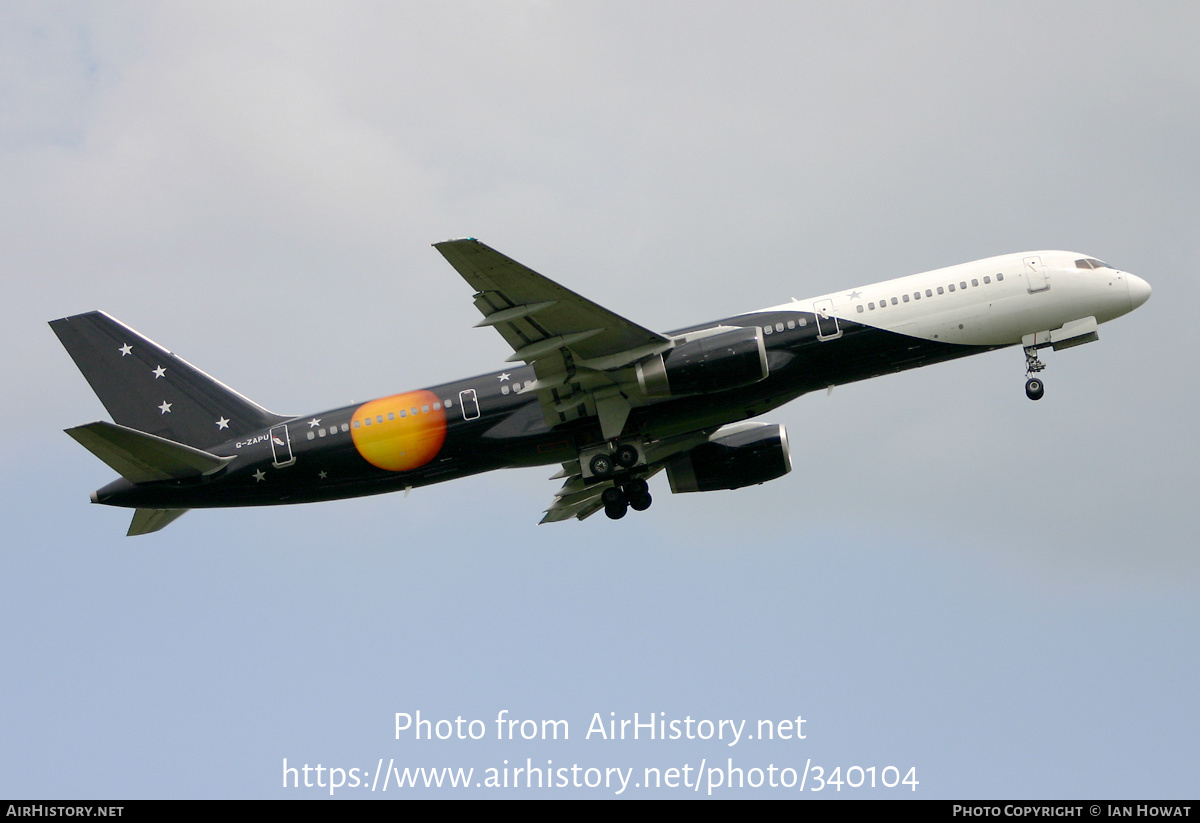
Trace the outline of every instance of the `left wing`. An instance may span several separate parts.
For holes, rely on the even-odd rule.
[[[549,425],[590,416],[598,416],[606,439],[619,437],[631,407],[612,372],[672,347],[672,340],[642,327],[569,290],[472,238],[435,243],[435,247],[476,291],[474,303],[485,318],[477,325],[495,327],[514,351],[508,360],[533,365],[537,379],[534,385]]]

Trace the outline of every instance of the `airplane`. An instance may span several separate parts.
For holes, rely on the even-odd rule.
[[[65,431],[122,476],[91,494],[91,502],[136,509],[128,535],[156,532],[190,509],[314,502],[404,490],[496,469],[560,463],[562,484],[541,523],[585,518],[602,509],[611,520],[651,506],[648,478],[665,469],[672,494],[735,489],[774,480],[792,470],[785,427],[751,420],[805,393],[1019,344],[1025,353],[1027,396],[1036,401],[1044,395],[1040,350],[1070,348],[1098,340],[1097,326],[1142,306],[1152,293],[1146,281],[1089,256],[1063,251],[1035,251],[999,256],[792,302],[662,334],[633,323],[471,238],[434,244],[473,289],[481,327],[494,327],[514,351],[501,371],[297,417],[271,413],[107,314],[93,311],[49,323],[115,422],[92,422]]]

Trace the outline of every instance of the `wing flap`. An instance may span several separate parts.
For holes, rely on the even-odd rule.
[[[539,525],[571,519],[584,520],[604,507],[601,498],[603,491],[615,485],[610,481],[585,485],[580,472],[580,465],[578,460],[563,462],[563,469],[550,479],[566,478],[563,485],[555,495],[555,501],[547,508]],[[652,467],[644,476],[647,480],[662,470],[662,465]]]

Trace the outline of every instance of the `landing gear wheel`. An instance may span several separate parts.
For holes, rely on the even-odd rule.
[[[611,519],[616,520],[623,518],[627,512],[628,506],[623,500],[618,503],[612,504],[606,504],[604,508],[606,516]]]
[[[613,487],[608,487],[602,493],[601,500],[606,507],[613,506],[624,503],[626,499],[624,494],[619,488]]]
[[[613,462],[610,456],[606,454],[597,454],[591,460],[589,465],[593,475],[600,477],[607,477],[613,470]]]
[[[624,488],[626,496],[631,499],[632,497],[648,493],[648,485],[645,479],[641,478],[635,478],[624,484]]]
[[[616,463],[620,467],[628,469],[636,465],[639,459],[639,454],[637,448],[632,445],[626,444],[618,447],[615,451],[613,456]]]
[[[1025,390],[1027,395],[1030,399],[1035,401],[1041,399],[1044,394],[1044,384],[1039,378],[1031,378],[1026,381]]]
[[[629,502],[629,506],[636,511],[644,511],[649,508],[652,502],[652,496],[647,492],[641,492],[630,497]]]

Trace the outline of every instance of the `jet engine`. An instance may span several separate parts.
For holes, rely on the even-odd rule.
[[[721,428],[705,443],[668,460],[666,466],[672,493],[680,493],[732,489],[758,484],[778,478],[791,471],[791,459],[785,430],[782,425],[755,423],[743,423]]]
[[[769,370],[762,330],[755,326],[735,329],[688,342],[639,363],[636,368],[639,386],[648,397],[662,397],[709,393],[750,385],[767,378]]]

